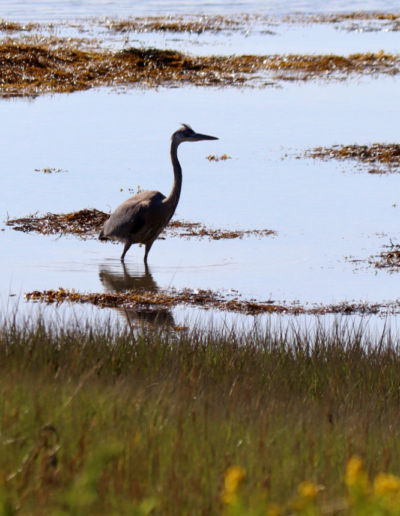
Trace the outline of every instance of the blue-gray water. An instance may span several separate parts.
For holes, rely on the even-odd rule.
[[[323,163],[294,158],[307,148],[326,145],[399,141],[398,79],[388,77],[354,79],[340,83],[289,83],[261,89],[228,89],[186,88],[120,92],[108,88],[67,95],[42,96],[34,100],[1,100],[0,152],[1,184],[0,214],[3,220],[38,212],[67,212],[92,207],[108,212],[129,196],[129,189],[157,189],[167,195],[173,182],[169,157],[169,137],[182,121],[191,124],[195,130],[220,137],[219,141],[182,145],[179,151],[184,175],[183,191],[176,217],[219,228],[272,229],[279,233],[276,237],[213,241],[170,238],[156,242],[150,254],[150,279],[143,268],[143,248],[132,247],[127,257],[127,268],[124,272],[119,260],[121,247],[94,241],[23,234],[1,225],[0,285],[3,306],[20,300],[20,310],[28,309],[22,299],[23,292],[61,287],[95,292],[142,283],[153,288],[173,287],[206,288],[236,293],[247,299],[328,303],[346,300],[383,302],[398,299],[399,276],[351,262],[376,254],[390,240],[399,241],[400,175],[379,176],[356,172],[349,163]],[[398,32],[347,32],[328,25],[305,27],[275,26],[275,34],[178,36],[130,35],[138,44],[174,47],[198,53],[235,53],[332,52],[346,54],[358,51],[399,51]],[[137,2],[134,9],[131,2],[0,2],[1,16],[15,20],[51,20],[81,18],[87,16],[117,16],[200,11],[228,14],[232,12],[325,12],[359,10],[394,10],[394,2],[343,3],[339,2],[224,2]],[[233,159],[216,163],[206,160],[207,155],[225,153]],[[183,322],[189,312],[181,309],[172,311],[176,325]],[[49,174],[34,172],[45,167],[63,168],[69,172]],[[106,36],[106,45],[123,45],[122,36]]]
[[[319,0],[268,0],[264,1],[244,0],[233,0],[216,2],[211,0],[137,0],[133,2],[129,0],[61,0],[57,1],[51,0],[0,0],[0,18],[8,18],[25,21],[35,20],[42,21],[99,16],[115,16],[119,17],[147,15],[186,13],[215,13],[220,14],[247,13],[285,14],[294,12],[311,13],[321,13],[367,11],[397,11],[399,7],[398,2],[393,0],[354,0],[350,2],[342,0],[323,1]]]

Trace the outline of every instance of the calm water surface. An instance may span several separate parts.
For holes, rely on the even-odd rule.
[[[130,16],[166,14],[209,13],[226,14],[247,12],[257,13],[285,14],[294,12],[313,13],[320,13],[366,11],[397,11],[399,6],[396,0],[354,0],[350,2],[342,0],[330,0],[324,2],[320,0],[269,0],[265,1],[245,0],[214,1],[210,0],[138,0],[134,2],[127,0],[65,0],[61,1],[49,0],[0,0],[0,17],[23,21],[38,20],[36,21],[46,21],[64,19],[73,19],[78,17],[111,16],[125,17]]]
[[[169,286],[210,289],[236,293],[247,299],[328,303],[349,300],[385,301],[399,297],[399,277],[351,262],[351,258],[364,259],[379,252],[385,243],[399,241],[400,175],[378,176],[357,172],[351,164],[296,159],[306,148],[324,145],[399,141],[398,80],[389,77],[339,83],[286,84],[262,89],[220,89],[191,88],[120,92],[104,89],[69,95],[44,96],[33,100],[1,100],[0,155],[2,197],[0,201],[1,220],[38,212],[68,212],[90,207],[109,212],[130,195],[129,189],[157,189],[167,195],[172,185],[172,172],[169,160],[169,138],[182,121],[199,131],[220,137],[217,142],[184,143],[179,150],[185,183],[176,217],[218,228],[238,229],[273,229],[279,233],[276,237],[213,241],[172,238],[157,241],[151,251],[148,272],[143,267],[143,248],[131,247],[124,269],[120,262],[121,247],[96,241],[22,234],[0,225],[0,290],[3,307],[19,302],[21,310],[29,310],[22,298],[23,292],[61,287],[93,292],[117,291],[138,286],[152,291]],[[166,47],[191,45],[190,51],[202,53],[238,53],[243,46],[256,53],[298,52],[319,52],[399,51],[397,33],[348,33],[320,26],[309,29],[277,27],[275,36],[184,37],[180,39],[151,35],[138,37],[142,44],[163,39]],[[135,13],[125,2],[15,2],[0,2],[2,16],[17,19],[45,19],[113,14],[128,15],[165,11],[191,12],[195,3],[139,2]],[[196,3],[197,11],[225,12],[262,9],[257,3],[233,2],[229,4]],[[286,10],[338,11],[346,8],[339,3],[285,2]],[[164,313],[164,323],[182,324],[189,311],[178,309]],[[225,153],[233,159],[222,162],[208,162],[207,155]],[[34,171],[48,167],[66,169],[67,173],[45,174]],[[369,9],[394,9],[392,2],[378,3]],[[279,10],[276,2],[263,3],[264,10]],[[353,3],[350,10],[357,10],[361,4]]]

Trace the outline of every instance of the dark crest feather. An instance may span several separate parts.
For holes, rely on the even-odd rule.
[[[184,129],[194,132],[190,125],[188,124],[183,124],[182,122],[181,126],[183,126],[172,134],[171,140],[175,135],[181,131],[186,130]]]

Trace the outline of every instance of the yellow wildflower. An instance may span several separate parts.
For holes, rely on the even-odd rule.
[[[362,459],[356,455],[351,457],[347,464],[346,468],[345,477],[345,483],[348,487],[352,487],[356,486],[364,488],[368,487],[368,480],[366,475],[362,468],[363,464]]]
[[[396,494],[400,492],[400,478],[394,475],[390,474],[380,473],[375,478],[373,485],[373,490],[375,495],[382,496],[386,496]]]
[[[233,503],[236,499],[235,494],[240,484],[245,477],[245,470],[240,466],[230,466],[226,471],[224,477],[224,491],[222,496],[222,500],[226,503],[229,504]]]
[[[317,495],[318,491],[317,487],[314,483],[307,481],[305,481],[300,483],[298,487],[298,491],[299,495],[303,498],[314,499]]]

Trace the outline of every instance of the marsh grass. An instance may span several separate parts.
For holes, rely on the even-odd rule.
[[[312,328],[280,326],[243,332],[189,331],[177,333],[166,329],[135,331],[106,325],[47,323],[39,319],[21,324],[10,318],[2,322],[0,330],[0,447],[0,514],[96,514],[221,514],[227,510],[224,501],[224,476],[229,467],[237,465],[247,474],[240,492],[248,514],[263,514],[274,502],[284,509],[304,480],[319,486],[318,503],[332,508],[345,499],[344,472],[347,460],[356,453],[363,458],[368,475],[389,471],[399,475],[400,367],[398,340],[386,329],[377,338],[368,333],[364,325],[338,319],[329,329],[318,323]]]

